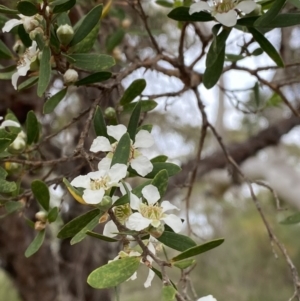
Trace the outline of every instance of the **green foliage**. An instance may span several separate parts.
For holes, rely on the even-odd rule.
[[[27,141],[27,144],[30,145],[33,143],[38,141],[39,137],[39,124],[37,119],[33,111],[29,111],[27,115],[26,122]]]
[[[66,87],[48,99],[45,103],[43,107],[43,113],[46,114],[52,113],[56,107],[60,102],[66,95],[68,88]]]
[[[110,77],[111,79],[112,74],[111,72],[107,72],[103,71],[104,72],[98,72],[90,75],[80,80],[75,83],[76,86],[80,86],[87,85],[95,83],[104,81],[109,79]]]
[[[20,13],[26,16],[32,16],[38,13],[38,9],[36,5],[32,2],[31,1],[27,1],[21,0],[23,1],[19,1],[17,5],[17,8]]]
[[[114,48],[118,46],[122,41],[125,35],[125,32],[122,28],[118,29],[113,33],[109,36],[107,37],[106,44],[106,49],[108,53],[112,52]]]
[[[153,165],[153,169],[149,174],[144,177],[147,178],[152,179],[162,170],[166,170],[168,174],[169,178],[170,177],[180,172],[181,168],[177,165],[172,163],[166,162],[154,162]],[[130,174],[131,173],[135,175],[138,175],[136,171],[129,167]]]
[[[141,106],[141,111],[142,113],[147,112],[152,110],[157,106],[157,102],[153,100],[140,100]],[[123,106],[123,112],[126,113],[132,113],[133,109],[135,108],[136,104],[137,103],[133,102]]]
[[[300,213],[296,213],[296,214],[289,216],[285,219],[280,222],[280,224],[287,225],[296,224],[300,222]]]
[[[30,257],[38,251],[42,245],[45,237],[45,230],[43,230],[39,232],[38,233],[34,239],[28,247],[25,252],[25,257]]]
[[[122,105],[124,106],[130,103],[131,102],[138,96],[143,92],[146,86],[146,81],[143,79],[137,79],[136,81],[135,79],[125,91],[121,99],[120,100],[120,105]]]
[[[93,120],[94,129],[97,136],[103,136],[108,138],[106,125],[103,114],[100,107],[98,106],[97,106]]]
[[[95,232],[91,231],[87,231],[86,234],[89,236],[102,240],[108,242],[118,242],[119,240],[109,237],[105,236]]]
[[[43,181],[39,180],[36,180],[31,183],[31,188],[34,195],[34,196],[41,206],[47,211],[49,210],[50,195],[48,187]]]
[[[37,91],[37,95],[40,97],[43,95],[47,88],[49,84],[51,77],[51,65],[50,61],[51,55],[51,51],[49,46],[45,46],[43,49],[42,55],[40,63],[39,76]]]
[[[59,13],[66,12],[72,8],[76,3],[76,0],[55,0],[57,1],[50,2],[49,5],[51,7],[53,7],[53,13],[55,14]]]
[[[166,231],[165,230],[161,236],[157,238],[160,242],[169,247],[175,250],[182,252],[197,246],[195,242],[190,238],[184,235],[172,232]]]
[[[137,130],[139,122],[141,110],[141,101],[137,102],[129,120],[127,131],[130,137],[134,144],[135,140],[135,137]]]
[[[169,176],[167,170],[163,169],[164,170],[159,171],[155,176],[152,181],[151,184],[157,187],[160,195],[161,197],[165,195],[166,191],[167,191],[168,183]]]
[[[195,13],[191,15],[189,13],[189,7],[185,7],[181,6],[174,9],[168,14],[168,17],[172,19],[177,21],[192,22],[206,22],[214,20],[214,19],[211,15],[211,14],[204,12]]]
[[[130,149],[131,145],[130,138],[128,133],[125,133],[121,138],[118,143],[116,148],[112,159],[111,166],[112,166],[118,163],[127,165],[130,153]]]
[[[175,300],[175,296],[177,292],[173,286],[164,286],[162,290],[162,299],[160,300],[165,301],[171,301]]]

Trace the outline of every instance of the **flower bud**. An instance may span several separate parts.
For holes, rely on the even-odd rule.
[[[112,198],[108,196],[104,196],[102,200],[102,201],[96,206],[100,209],[105,211],[109,209],[111,207],[112,203]]]
[[[152,236],[156,238],[160,237],[163,233],[165,229],[164,225],[162,224],[160,224],[157,228],[151,227],[149,231],[149,232]]]
[[[112,56],[113,56],[115,60],[120,61],[122,60],[122,53],[119,47],[115,47],[112,52]]]
[[[25,142],[26,136],[26,134],[22,131],[20,131],[18,135],[9,147],[8,149],[13,153],[19,153],[23,151],[26,146],[26,140]]]
[[[24,17],[23,25],[26,32],[29,33],[33,30],[39,26],[39,20],[34,16],[32,17]]]
[[[40,37],[44,37],[44,30],[40,27],[38,27],[36,28],[29,33],[29,36],[31,40],[35,40],[37,35],[38,35],[38,34],[42,36]]]
[[[106,118],[112,119],[116,117],[116,112],[114,108],[113,107],[109,107],[105,110],[104,114]]]
[[[59,40],[62,45],[66,46],[70,43],[73,38],[74,34],[74,30],[73,29],[70,25],[66,24],[65,25],[61,25],[57,30],[57,36]]]
[[[131,23],[131,21],[130,20],[126,18],[126,19],[123,20],[121,24],[124,29],[128,29],[130,27]]]
[[[39,221],[45,223],[47,220],[47,213],[43,211],[40,211],[35,214],[35,218]]]
[[[63,76],[64,84],[65,85],[67,86],[72,84],[78,80],[78,74],[76,70],[72,69],[68,69]]]
[[[47,225],[43,222],[39,221],[36,221],[34,226],[35,230],[40,231],[44,230],[46,226]]]

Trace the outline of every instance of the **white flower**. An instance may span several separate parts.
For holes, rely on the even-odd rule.
[[[38,52],[37,48],[37,44],[34,40],[32,43],[32,46],[28,48],[18,63],[17,70],[17,72],[12,75],[12,85],[13,85],[16,90],[17,88],[17,83],[19,76],[25,76],[30,69],[31,62],[32,63],[37,57]]]
[[[177,234],[182,228],[182,223],[180,218],[173,214],[165,214],[166,211],[175,209],[179,210],[176,206],[172,205],[169,201],[163,201],[160,205],[158,202],[160,195],[158,189],[153,185],[148,185],[143,188],[142,193],[143,197],[147,200],[147,204],[143,203],[135,194],[131,194],[130,201],[130,205],[133,210],[137,210],[138,212],[133,213],[128,219],[126,223],[126,228],[133,230],[140,231],[149,227],[150,225],[156,228],[160,226],[165,223],[173,229]]]
[[[96,204],[100,203],[105,194],[105,192],[110,190],[113,187],[119,186],[119,183],[121,179],[125,178],[127,171],[127,166],[124,164],[115,164],[110,169],[110,159],[105,158],[99,162],[98,167],[99,171],[91,172],[84,176],[81,175],[72,180],[71,185],[76,187],[80,187],[85,188],[84,192],[82,197],[85,202],[89,204]]]
[[[197,300],[198,301],[218,301],[211,295],[207,295],[209,296],[202,297]]]
[[[38,26],[39,26],[39,19],[41,19],[41,16],[39,15],[35,15],[30,17],[19,14],[20,19],[12,19],[6,22],[3,28],[2,29],[3,32],[7,32],[11,31],[11,29],[21,24],[23,24],[25,31],[28,33],[34,29]]]
[[[16,127],[20,127],[20,124],[18,122],[11,120],[6,120],[2,122],[0,126],[0,128],[11,127],[9,126]],[[0,121],[4,119],[2,118],[4,117],[0,116]]]
[[[154,142],[152,135],[148,131],[144,130],[140,130],[135,137],[135,142],[131,146],[129,162],[134,170],[136,170],[139,175],[144,176],[151,172],[153,168],[153,166],[149,159],[141,154],[138,150],[138,148],[147,148],[152,146]],[[127,128],[123,125],[118,125],[116,126],[107,126],[107,132],[109,136],[114,138],[117,142],[112,144],[110,144],[109,140],[105,137],[101,136],[97,137],[93,142],[90,149],[91,152],[108,152],[112,153],[107,156],[111,156],[115,149],[116,149],[117,143],[126,132],[127,132]]]
[[[26,145],[26,135],[24,131],[20,131],[15,139],[11,145],[10,145],[13,149],[17,151],[20,150],[24,149],[24,148]]]
[[[210,4],[207,2],[202,1],[195,3],[190,6],[189,14],[193,14],[193,13],[202,11],[206,11],[210,12],[213,17],[220,23],[226,26],[231,27],[236,25],[237,19],[237,13],[240,12],[247,14],[253,11],[256,7],[256,3],[251,0],[240,1],[236,0],[211,0]]]
[[[69,85],[77,81],[78,79],[78,74],[76,70],[72,69],[68,69],[64,74],[63,77],[64,83],[65,85]]]

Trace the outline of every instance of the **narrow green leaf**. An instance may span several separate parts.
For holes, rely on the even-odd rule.
[[[150,161],[153,163],[158,162],[166,162],[168,158],[167,156],[163,155],[158,155],[160,156],[156,156],[156,157],[151,159]]]
[[[128,132],[130,137],[134,144],[135,141],[135,138],[138,125],[141,111],[141,102],[139,101],[136,105],[133,111],[128,124],[127,131]]]
[[[286,2],[286,0],[275,0],[275,1],[269,10],[255,21],[254,25],[255,27],[259,27],[264,25],[268,25],[268,23],[272,21],[279,13],[281,9],[282,9]]]
[[[41,61],[40,60],[39,76],[37,92],[38,96],[40,97],[43,95],[47,88],[49,84],[51,77],[51,62],[50,64],[51,52],[49,46],[45,46],[42,52]]]
[[[130,103],[131,102],[138,96],[143,92],[146,86],[146,81],[143,79],[138,79],[134,81],[133,81],[130,86],[126,89],[121,99],[120,100],[120,105],[124,105],[123,106]]]
[[[114,287],[125,281],[131,277],[138,268],[140,263],[140,258],[134,257],[126,257],[121,259],[113,261],[112,262],[101,267],[95,270],[89,275],[87,280],[88,284],[94,288],[99,289]]]
[[[172,265],[182,270],[187,268],[193,265],[194,263],[195,265],[196,260],[194,259],[186,259],[178,262],[176,262]]]
[[[29,48],[32,44],[32,40],[30,38],[28,34],[25,30],[22,23],[18,27],[18,35],[20,38],[25,47]]]
[[[112,159],[111,166],[112,166],[118,163],[127,165],[130,153],[130,149],[131,145],[130,138],[128,133],[125,133],[121,138],[118,143]]]
[[[112,74],[111,72],[107,72],[103,71],[105,72],[98,72],[90,75],[74,83],[76,84],[74,85],[78,86],[87,85],[104,81],[109,79],[110,77],[111,79]]]
[[[8,59],[13,57],[13,55],[10,50],[4,43],[4,42],[0,40],[0,58],[3,59]]]
[[[5,179],[8,174],[7,172],[4,168],[0,167],[0,179]]]
[[[285,219],[284,220],[280,222],[280,224],[287,225],[295,224],[300,223],[300,213],[296,213],[296,214],[290,216]]]
[[[89,231],[88,231],[85,233],[89,236],[105,241],[110,242],[118,242],[119,240],[109,237],[105,236],[95,232]]]
[[[206,88],[209,89],[215,86],[215,85],[218,81],[223,71],[223,67],[225,58],[225,47],[223,47],[214,63],[205,69],[205,70],[203,78],[203,83]]]
[[[167,188],[168,184],[168,180],[169,176],[168,177],[168,173],[165,169],[160,171],[159,171],[153,179],[151,183],[153,185],[157,187],[161,198],[165,195]]]
[[[137,130],[137,132],[141,130],[145,130],[149,132],[150,134],[152,131],[153,125],[151,124],[143,124],[145,125],[141,125]]]
[[[169,247],[176,250],[181,252],[185,251],[189,249],[197,246],[195,242],[190,238],[184,235],[175,233],[173,232],[164,231],[162,235],[161,236],[157,238],[160,242]]]
[[[66,95],[68,89],[67,87],[65,88],[54,95],[48,99],[45,103],[43,107],[43,113],[46,114],[52,113],[56,107],[60,102]]]
[[[83,70],[94,72],[96,72],[112,67],[115,63],[114,59],[110,56],[101,54],[72,54],[72,55],[67,56],[73,60],[72,64],[76,67]]]
[[[269,41],[268,39],[264,37],[264,35],[254,28],[249,27],[248,29],[249,31],[253,36],[253,37],[260,46],[269,56],[277,65],[279,67],[284,67],[284,63],[280,55],[274,47]]]
[[[247,56],[242,55],[228,54],[226,52],[225,57],[225,61],[236,62],[241,60],[245,58]]]
[[[171,301],[175,300],[176,293],[177,293],[176,289],[172,286],[163,286],[162,292],[162,296],[161,301]]]
[[[121,28],[117,29],[117,30],[107,37],[106,42],[106,49],[108,53],[111,53],[115,47],[117,47],[122,41],[125,35],[125,31]]]
[[[32,77],[31,77],[26,80],[19,85],[17,89],[19,90],[17,91],[21,91],[27,89],[31,87],[37,83],[39,78],[38,76],[34,76]]]
[[[147,112],[152,110],[157,106],[157,102],[153,100],[140,100],[141,104],[141,112]],[[135,107],[136,103],[134,102],[126,105],[124,105],[123,109],[123,113],[131,113]]]
[[[103,5],[101,4],[96,6],[85,16],[77,30],[75,31],[74,36],[72,40],[69,45],[70,47],[77,44],[87,36],[90,32],[97,24],[100,19],[102,12]]]
[[[220,245],[224,242],[224,239],[217,239],[203,244],[201,245],[196,246],[189,249],[188,249],[177,256],[174,257],[170,260],[173,262],[180,261],[184,259],[192,257],[208,251],[219,246]]]
[[[19,13],[18,10],[11,9],[5,6],[0,4],[0,13],[7,14],[17,14]]]
[[[181,6],[183,7],[178,7],[172,10],[168,15],[168,17],[172,19],[177,21],[192,22],[197,21],[202,22],[206,22],[214,20],[210,13],[203,12],[195,13],[191,15],[189,13],[189,7],[187,7]]]
[[[161,6],[164,7],[171,8],[173,7],[173,3],[163,0],[158,0],[154,2],[156,3],[156,4]]]
[[[273,29],[274,28],[281,28],[293,26],[296,26],[300,24],[300,13],[298,12],[296,13],[291,13],[281,14],[275,17],[274,19],[264,26],[261,27]],[[299,2],[300,4],[300,1],[296,0]]]
[[[29,111],[27,114],[26,123],[27,141],[27,144],[30,145],[38,140],[39,136],[39,126],[38,121],[33,111]]]
[[[17,8],[20,13],[26,16],[32,16],[38,13],[38,9],[36,5],[33,2],[29,1],[19,1],[17,5]]]
[[[100,216],[100,210],[98,209],[94,209],[82,215],[77,217],[66,224],[63,227],[59,232],[57,236],[58,238],[63,239],[67,238],[72,237],[78,233],[80,231],[91,221],[97,216]]]
[[[7,147],[14,141],[8,138],[0,138],[0,152],[3,152],[6,148],[7,150]]]
[[[47,216],[47,218],[49,222],[50,223],[55,222],[58,216],[59,211],[58,207],[53,207],[49,212]]]
[[[27,258],[31,256],[37,252],[39,250],[43,243],[45,236],[45,230],[41,230],[43,231],[40,231],[28,247],[25,252],[25,257]]]
[[[99,220],[100,216],[98,215],[85,226],[71,239],[70,244],[72,245],[76,244],[80,242],[87,236],[86,232],[92,230],[99,224]]]
[[[108,138],[107,131],[107,129],[105,121],[101,108],[98,106],[97,106],[93,120],[94,129],[97,136],[103,136]]]
[[[64,3],[58,4],[58,1],[53,1],[57,3],[57,4],[51,3],[48,5],[54,6],[53,11],[53,13],[60,13],[65,12],[69,10],[76,4],[76,0],[67,0],[62,2]]]
[[[47,211],[49,210],[50,195],[48,187],[43,181],[39,180],[34,180],[31,184],[31,188],[34,195],[34,196],[42,207]]]
[[[5,203],[5,209],[8,214],[9,212],[9,214],[19,210],[23,208],[24,208],[24,204],[18,201],[9,201]]]

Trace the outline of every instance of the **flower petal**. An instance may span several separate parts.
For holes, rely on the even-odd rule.
[[[135,141],[134,145],[137,149],[138,147],[142,148],[147,148],[151,147],[154,143],[154,141],[153,137],[148,131],[144,130],[140,130],[136,135],[135,137]]]
[[[161,204],[162,209],[163,207],[163,212],[165,212],[169,210],[175,210],[173,209],[177,210],[181,210],[179,208],[172,204],[168,201],[163,201]]]
[[[94,139],[90,148],[90,151],[96,153],[101,151],[104,152],[108,152],[113,150],[109,141],[106,137],[100,136]]]
[[[209,296],[202,297],[197,300],[198,301],[218,301],[211,295],[207,295]]]
[[[217,21],[226,26],[231,27],[236,25],[237,20],[237,16],[235,11],[233,10],[231,10],[225,13],[218,13],[214,16]]]
[[[177,233],[181,231],[183,226],[182,222],[180,218],[173,214],[171,214],[164,217],[162,219],[166,224],[172,228],[175,233]]]
[[[23,22],[22,20],[16,19],[12,19],[8,21],[7,21],[3,27],[2,30],[4,32],[8,32],[13,28],[18,25],[22,24]]]
[[[111,186],[114,186],[119,183],[120,180],[126,177],[127,170],[127,166],[125,164],[121,164],[117,163],[118,164],[113,165],[109,171],[108,174],[110,178],[110,182],[109,182]]]
[[[210,6],[205,2],[204,1],[200,1],[200,2],[192,4],[190,7],[189,12],[190,15],[196,13],[194,12],[199,12],[205,10],[210,11],[212,10]]]
[[[160,195],[158,190],[156,186],[150,184],[150,185],[145,186],[142,190],[142,194],[144,198],[148,201],[148,205],[152,205],[156,203],[160,198]]]
[[[12,76],[11,81],[12,79],[12,84],[15,90],[17,90],[17,82],[19,77],[19,73],[17,72],[15,72]]]
[[[136,158],[132,159],[130,163],[132,168],[140,175],[143,177],[150,173],[153,169],[153,165],[149,159],[147,157],[143,156],[139,156]]]
[[[127,280],[136,280],[137,278],[137,272],[133,272],[135,273]]]
[[[102,188],[101,188],[97,190],[85,189],[83,194],[83,198],[86,203],[91,204],[96,204],[100,203],[105,193],[105,190]]]
[[[107,131],[108,135],[112,137],[118,141],[119,141],[122,136],[127,132],[127,128],[124,125],[120,124],[119,125],[113,126],[107,126]]]
[[[4,121],[3,121],[0,127],[0,128],[9,127],[20,127],[20,124],[18,122],[11,120],[6,120]]]
[[[236,8],[247,14],[253,11],[256,7],[256,3],[253,1],[249,1],[245,0],[247,1],[243,1],[237,4],[238,5],[234,8]]]
[[[75,187],[90,188],[90,177],[86,175],[85,176],[79,175],[79,176],[73,179],[70,184]]]
[[[150,287],[153,279],[155,275],[155,274],[152,269],[149,268],[149,271],[148,276],[144,284],[145,289],[146,288]]]
[[[30,67],[31,61],[25,59],[25,64],[23,65],[18,66],[17,68],[19,76],[25,76],[30,69]]]
[[[98,170],[101,171],[99,170],[103,171],[108,172],[110,168],[112,159],[106,157],[102,159],[98,164]]]
[[[137,231],[140,231],[146,228],[150,225],[151,221],[151,220],[148,219],[143,217],[140,213],[136,212],[129,216],[127,223],[126,221],[126,227],[129,229]]]
[[[135,210],[139,210],[140,206],[140,205],[142,202],[135,194],[131,193],[130,196],[130,207]]]
[[[119,232],[117,227],[113,221],[111,220],[107,222],[104,227],[103,231],[103,235],[109,237],[113,237],[117,235],[117,234],[114,233]]]

